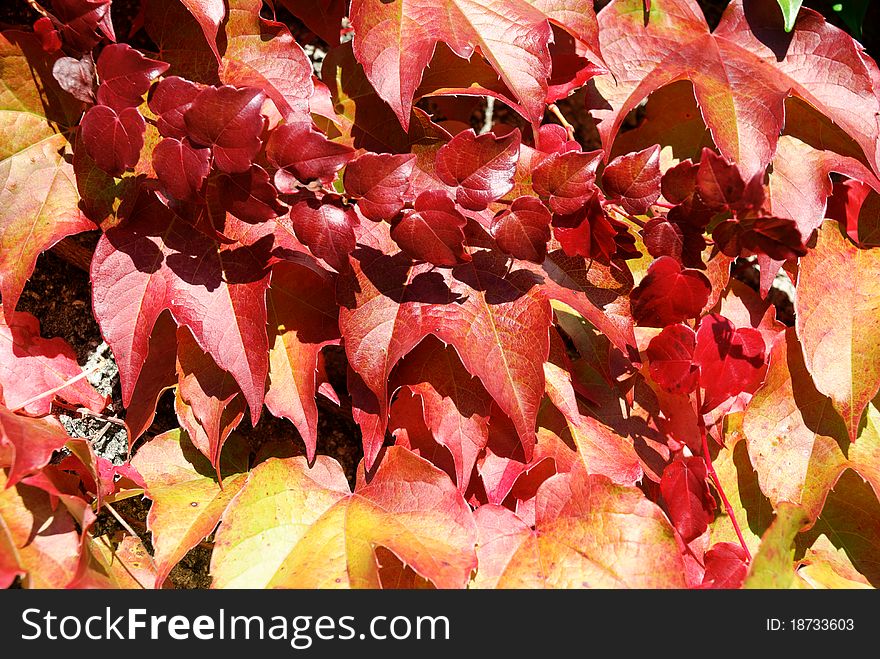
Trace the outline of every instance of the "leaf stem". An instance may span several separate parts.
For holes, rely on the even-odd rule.
[[[709,448],[706,428],[704,419],[701,411],[702,405],[700,386],[696,390],[696,410],[698,425],[700,431],[703,456],[709,473],[715,485],[741,545],[747,557],[748,562],[751,563],[752,557],[738,523],[732,507],[725,493],[717,473],[714,468]]]
[[[35,11],[43,16],[47,18],[51,18],[47,10],[42,7],[36,0],[26,0],[27,4]]]
[[[86,378],[97,370],[102,364],[97,364],[55,387],[31,398],[18,405],[9,411],[13,412],[17,412],[25,408],[31,404],[56,393],[81,380]]]
[[[111,514],[122,527],[127,532],[134,537],[139,537],[138,535],[132,528],[124,518],[113,508],[111,504],[104,500],[103,505]]]
[[[611,210],[627,220],[641,228],[645,228],[646,223],[631,215],[618,206],[608,202],[603,203],[603,208],[607,210]]]
[[[53,401],[53,405],[62,409],[72,412],[81,416],[89,416],[106,422],[115,425],[125,427],[125,422],[117,417],[109,416],[99,413],[94,412],[86,408],[72,405],[63,401]]]

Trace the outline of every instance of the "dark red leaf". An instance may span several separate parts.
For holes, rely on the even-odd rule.
[[[347,193],[358,200],[358,206],[364,216],[373,221],[389,220],[403,208],[414,171],[416,158],[414,154],[384,154],[366,153],[351,161],[346,167],[344,177],[344,186]]]
[[[807,251],[795,222],[787,218],[759,217],[740,220],[732,219],[722,221],[713,231],[712,236],[722,253],[732,257],[755,255],[753,254],[765,255],[778,261],[784,261],[788,259],[806,255]]]
[[[55,29],[51,20],[47,17],[43,16],[35,21],[33,27],[35,32],[40,40],[41,45],[44,51],[48,53],[54,53],[61,49],[62,43],[59,34]]]
[[[675,259],[663,255],[652,263],[642,281],[632,292],[630,298],[633,317],[638,325],[652,327],[662,327],[689,319],[698,317],[708,300],[711,289],[710,281],[698,270],[681,267]]]
[[[245,172],[234,174],[224,174],[218,179],[219,197],[222,205],[229,213],[245,222],[258,223],[267,221],[284,213],[287,208],[277,200],[278,194],[270,182],[269,174],[259,165],[254,165]]]
[[[697,167],[689,158],[668,169],[661,177],[661,191],[666,200],[673,204],[680,204],[693,195],[696,189],[696,183]]]
[[[665,327],[661,333],[651,339],[646,351],[651,379],[664,390],[676,394],[689,393],[696,388],[699,377],[699,370],[694,361],[694,351],[696,343],[696,336],[693,330],[685,325],[676,324]]]
[[[550,225],[552,217],[550,212],[539,199],[527,195],[514,200],[509,208],[501,212],[492,219],[491,232],[501,250],[519,259],[542,264],[547,252],[547,244],[551,237]]]
[[[703,268],[702,253],[706,246],[705,238],[702,231],[688,223],[669,222],[668,218],[656,217],[648,221],[643,230],[643,240],[649,254],[654,257],[667,256],[674,258],[686,267],[697,268]]]
[[[727,542],[719,542],[706,552],[704,558],[705,572],[701,586],[703,588],[726,589],[737,589],[741,587],[748,573],[748,556],[740,544]]]
[[[261,90],[251,87],[239,89],[225,85],[220,87],[203,89],[184,113],[184,119],[188,135],[197,144],[212,147],[216,166],[225,173],[247,172],[261,145],[260,135],[265,123],[260,111],[265,96]]]
[[[201,86],[177,76],[170,76],[160,81],[152,90],[148,100],[149,107],[157,117],[157,127],[163,136],[181,139],[187,135],[187,130],[183,115],[201,91]]]
[[[318,374],[321,350],[324,346],[339,343],[338,312],[335,295],[335,277],[307,255],[303,260],[278,262],[273,268],[268,298],[269,332],[271,348],[269,382],[266,395],[266,405],[273,415],[286,418],[293,422],[303,439],[308,460],[314,460],[318,438],[318,411],[315,398],[319,383]]]
[[[709,523],[713,520],[716,503],[708,487],[706,464],[701,456],[693,456],[671,462],[664,470],[660,482],[660,489],[673,525],[687,543],[702,535]]]
[[[290,213],[279,220],[281,225],[293,231],[298,239],[317,257],[322,259],[339,272],[348,266],[348,256],[354,248],[356,243],[354,228],[359,224],[353,209],[344,205],[338,198],[325,195],[321,200],[309,192],[303,192],[295,196],[290,202]]]
[[[119,176],[128,169],[132,168],[138,163],[143,146],[146,122],[136,108],[128,107],[118,113],[108,106],[98,105],[88,109],[81,122],[80,127],[84,146],[88,154],[99,168],[113,176]]]
[[[435,168],[438,178],[445,184],[455,188],[455,201],[466,209],[479,211],[511,190],[520,148],[520,134],[518,128],[502,138],[490,133],[477,136],[473,129],[459,133],[437,152]]]
[[[718,314],[712,314],[703,318],[698,329],[694,360],[699,365],[701,386],[705,391],[703,406],[705,412],[713,409],[728,399],[744,392],[753,394],[762,383],[767,369],[765,343],[760,331],[751,327],[737,328],[726,318]]]
[[[266,153],[269,160],[274,166],[282,170],[276,174],[275,180],[282,192],[292,192],[296,189],[295,181],[299,180],[305,183],[316,179],[328,184],[354,155],[354,150],[348,146],[328,140],[324,135],[313,128],[311,123],[298,122],[280,126],[272,131],[267,142]],[[296,180],[291,181],[285,180],[291,177]]]
[[[554,213],[565,215],[577,212],[597,191],[595,184],[596,170],[603,154],[599,151],[590,152],[568,151],[553,154],[541,162],[532,173],[532,185],[536,193],[546,201]]]
[[[580,256],[590,259],[595,259],[605,264],[609,263],[617,248],[617,230],[609,221],[602,208],[598,195],[594,195],[588,202],[570,215],[554,215],[553,220],[553,233],[566,255],[573,257]]]
[[[617,202],[630,214],[644,214],[660,195],[660,184],[661,176],[659,163],[660,145],[655,145],[642,151],[627,154],[614,159],[606,166],[602,176],[604,191],[609,200]]]
[[[305,23],[306,27],[327,42],[331,46],[339,45],[343,17],[348,16],[348,0],[327,0],[317,3],[312,0],[279,0],[283,6]]]
[[[722,209],[734,206],[741,200],[745,191],[745,183],[736,165],[730,163],[724,158],[708,148],[703,148],[701,160],[697,169],[696,180],[696,189],[699,193],[702,200],[710,207],[714,209]]]
[[[126,44],[111,44],[102,50],[97,62],[97,71],[100,84],[97,97],[99,103],[108,105],[119,111],[125,108],[141,105],[143,95],[148,91],[154,80],[169,68],[169,64],[148,58]]]
[[[392,228],[391,237],[406,253],[414,259],[431,263],[438,266],[451,266],[472,260],[470,256],[464,249],[463,243],[465,238],[463,230],[467,220],[456,208],[455,204],[444,190],[428,190],[416,197],[413,210],[405,212]]]
[[[166,191],[173,197],[180,200],[188,200],[200,191],[203,183],[210,171],[210,149],[193,147],[187,138],[180,140],[173,138],[167,138],[158,143],[153,151],[153,167],[159,180],[164,186]]]
[[[101,39],[99,31],[111,41],[115,41],[115,36],[110,18],[110,10],[111,0],[52,0],[53,13],[60,23],[58,27],[64,41],[77,51],[83,53],[92,49]]]

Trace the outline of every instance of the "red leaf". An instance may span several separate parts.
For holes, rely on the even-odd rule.
[[[468,373],[454,349],[429,336],[415,348],[399,365],[394,377],[394,385],[406,386],[417,399],[424,424],[436,443],[448,449],[454,468],[451,474],[461,492],[465,492],[478,455],[489,441],[489,417],[492,399],[479,380]]]
[[[107,105],[97,105],[88,110],[81,121],[80,128],[84,145],[88,154],[99,168],[113,176],[118,176],[138,163],[144,143],[144,134],[146,130],[146,123],[137,109],[132,107],[126,108],[118,113]]]
[[[119,367],[124,404],[129,404],[148,352],[149,336],[161,312],[168,308],[179,326],[188,326],[199,344],[215,361],[219,367],[231,373],[241,388],[250,407],[252,421],[258,419],[263,403],[263,392],[268,369],[265,294],[269,278],[263,271],[272,237],[261,238],[249,245],[237,244],[222,246],[193,229],[192,223],[163,205],[155,195],[143,191],[126,221],[106,232],[99,241],[92,263],[94,310],[103,335],[113,351]]]
[[[880,100],[875,93],[874,71],[857,42],[841,30],[826,23],[820,15],[803,7],[792,33],[784,33],[775,3],[731,1],[715,31],[710,33],[699,5],[691,0],[653,0],[647,20],[641,0],[615,0],[598,15],[603,53],[611,74],[594,79],[603,100],[595,99],[597,109],[592,113],[600,119],[599,131],[607,153],[625,117],[654,90],[682,79],[691,80],[702,115],[722,156],[739,165],[745,181],[764,171],[774,153],[785,118],[784,102],[791,95],[799,96],[837,124],[861,146],[870,161],[876,165],[878,123],[865,122],[863,117],[874,117],[880,109]]]
[[[188,200],[193,198],[200,190],[210,171],[210,160],[211,154],[209,149],[193,147],[187,138],[180,140],[173,138],[165,138],[154,147],[153,154],[153,167],[159,180],[170,195],[178,200]]]
[[[698,329],[694,360],[700,366],[700,382],[705,391],[703,411],[711,410],[730,398],[744,392],[753,394],[761,384],[767,369],[765,343],[760,331],[750,327],[737,328],[726,318],[716,313],[703,318]]]
[[[687,394],[696,388],[699,377],[699,370],[694,361],[694,351],[696,344],[696,336],[693,330],[684,325],[676,324],[665,327],[662,332],[651,340],[646,351],[651,379],[668,393]]]
[[[608,264],[617,249],[616,237],[618,232],[605,215],[597,194],[577,211],[569,215],[556,215],[553,219],[553,233],[566,255],[572,257],[581,256]]]
[[[317,388],[317,374],[320,351],[325,346],[338,343],[338,309],[335,299],[335,278],[307,257],[294,262],[284,261],[274,265],[268,297],[268,312],[271,345],[269,382],[266,397],[266,405],[273,415],[287,418],[295,424],[304,442],[309,462],[314,460],[318,436],[318,412],[315,399]]]
[[[150,335],[147,355],[131,396],[131,400],[126,408],[125,422],[129,437],[129,454],[135,442],[151,425],[155,416],[158,400],[162,393],[177,384],[176,363],[177,343],[175,322],[167,310],[159,316]]]
[[[61,39],[58,32],[56,31],[50,18],[44,16],[37,19],[34,23],[33,28],[39,39],[44,51],[48,53],[54,53],[61,49],[62,45]]]
[[[675,259],[664,256],[654,260],[642,281],[632,292],[630,297],[633,317],[638,325],[650,327],[662,327],[689,319],[698,317],[708,300],[711,289],[710,283],[706,276],[697,270],[681,267]]]
[[[272,164],[283,171],[276,174],[275,180],[283,192],[293,192],[295,187],[287,181],[284,173],[290,174],[294,178],[305,183],[316,179],[328,184],[354,155],[354,150],[343,144],[331,141],[313,128],[311,123],[301,122],[279,126],[272,132],[267,142],[266,151],[267,157]]]
[[[547,202],[553,212],[564,215],[575,213],[597,192],[595,184],[596,169],[602,158],[601,152],[592,152],[568,151],[553,154],[541,162],[532,173],[532,184],[535,192]]]
[[[355,55],[364,68],[367,77],[377,92],[393,109],[404,129],[408,129],[412,100],[425,68],[431,60],[436,44],[442,41],[460,58],[470,59],[477,46],[525,110],[526,118],[537,125],[543,116],[551,65],[548,44],[551,39],[551,29],[544,14],[526,1],[518,0],[507,3],[501,12],[487,0],[444,0],[440,2],[404,2],[400,0],[353,0],[349,15],[355,32],[353,44]]]
[[[451,266],[469,261],[471,257],[464,249],[463,243],[465,238],[463,230],[467,220],[456,208],[455,204],[443,190],[428,190],[416,197],[413,210],[405,212],[391,229],[391,238],[413,259],[428,262],[438,266]]]
[[[533,197],[523,196],[514,200],[508,209],[504,210],[493,218],[491,232],[501,250],[519,259],[540,263],[545,259],[551,234],[550,230],[551,214],[541,201]]]
[[[740,544],[726,542],[719,542],[706,552],[704,559],[705,563],[705,572],[701,586],[703,588],[728,589],[737,589],[741,587],[748,573],[748,557]]]
[[[243,221],[255,224],[265,222],[282,214],[286,211],[286,207],[277,200],[278,194],[275,188],[271,185],[268,173],[258,165],[252,165],[246,172],[222,175],[217,182],[221,204],[229,213]]]
[[[160,133],[166,137],[182,139],[188,134],[184,118],[184,114],[201,91],[201,86],[176,76],[170,76],[162,80],[152,89],[148,101],[149,108],[157,117],[157,126]]]
[[[379,221],[391,218],[403,208],[414,171],[416,158],[413,154],[402,154],[398,155],[366,153],[351,161],[347,166],[344,175],[344,186],[347,193],[358,200],[358,206],[364,216],[373,221]]]
[[[458,134],[438,151],[435,166],[437,177],[445,184],[456,188],[455,201],[466,209],[479,211],[484,209],[493,201],[503,196],[513,188],[513,180],[520,147],[520,134],[518,129],[501,138],[489,133],[477,136],[472,129]]]
[[[57,398],[72,404],[85,407],[95,412],[101,412],[106,406],[107,400],[97,392],[85,378],[71,347],[61,338],[44,339],[40,335],[40,324],[36,318],[25,312],[6,312],[6,320],[0,314],[0,400],[10,410],[17,410],[25,403],[42,394],[56,390],[55,395],[49,395],[29,403],[22,409],[23,413],[34,416],[44,416],[50,413],[53,400]]]
[[[188,135],[195,143],[212,147],[216,166],[224,172],[235,173],[247,171],[261,146],[260,134],[263,128],[264,120],[260,111],[265,96],[260,90],[253,88],[238,89],[228,86],[216,88],[205,88],[198,94],[184,114],[184,120]]]
[[[362,245],[353,253],[352,270],[341,278],[337,293],[341,302],[340,327],[349,361],[376,399],[377,425],[364,440],[366,446],[382,439],[387,421],[389,374],[396,363],[430,333],[456,348],[467,371],[479,379],[504,412],[511,418],[525,448],[534,444],[534,423],[544,386],[543,365],[549,350],[550,303],[537,291],[534,274],[520,269],[507,273],[507,261],[480,251],[470,263],[447,270],[433,270],[429,264],[415,264],[403,253],[394,253],[383,223],[365,227],[360,239]],[[366,462],[370,466],[376,455],[367,453]]]
[[[284,24],[262,18],[263,0],[227,0],[228,18],[224,25],[226,46],[218,73],[221,81],[228,85],[260,88],[275,105],[282,116],[290,122],[308,118],[309,100],[313,93],[312,70],[310,61]]]
[[[111,0],[52,0],[53,13],[59,22],[59,30],[64,41],[80,52],[86,52],[92,49],[100,40],[99,29],[110,41],[115,41],[115,36],[110,18],[110,8]]]
[[[642,151],[627,154],[614,159],[606,166],[602,176],[604,190],[609,200],[617,202],[630,214],[644,214],[660,195],[660,146],[656,145]]]
[[[39,419],[20,416],[9,411],[5,405],[0,405],[0,448],[11,449],[11,460],[1,465],[10,467],[8,474],[8,486],[12,486],[26,476],[48,465],[55,451],[63,447],[70,438],[61,425],[53,419]],[[2,544],[0,544],[0,554],[2,554]]]
[[[348,255],[354,250],[356,241],[354,228],[358,225],[358,220],[352,208],[343,205],[338,198],[327,196],[320,199],[310,192],[302,192],[290,200],[290,213],[279,220],[280,225],[293,231],[298,239],[317,257],[322,259],[339,272],[343,271],[348,265]]]
[[[178,384],[175,407],[180,424],[187,432],[192,443],[210,462],[220,478],[220,453],[226,440],[244,416],[246,405],[239,388],[231,375],[217,366],[214,360],[201,349],[188,329],[182,327],[177,330],[177,364]]]
[[[672,524],[687,543],[702,535],[714,517],[716,503],[709,490],[706,465],[702,457],[694,456],[671,462],[664,470],[660,482],[660,487]]]
[[[219,62],[220,54],[217,47],[217,37],[220,26],[226,16],[226,7],[223,0],[180,0],[181,2],[197,21],[203,32],[205,40]]]
[[[99,103],[107,105],[118,111],[140,105],[143,96],[148,90],[155,79],[168,70],[169,64],[148,58],[126,44],[111,44],[103,49],[97,61],[97,72],[100,83],[97,96]]]

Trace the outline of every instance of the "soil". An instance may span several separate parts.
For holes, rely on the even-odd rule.
[[[40,256],[35,270],[21,298],[20,309],[31,313],[39,319],[43,337],[63,337],[72,347],[80,364],[87,368],[97,366],[89,380],[101,392],[110,395],[112,401],[105,415],[124,419],[119,379],[112,353],[102,338],[91,311],[91,294],[89,278],[82,259],[74,256],[85,254],[85,263],[98,238],[98,232],[90,232],[64,241],[73,251],[55,249]],[[318,452],[339,460],[352,486],[362,453],[359,430],[346,411],[319,397]],[[105,419],[62,412],[59,417],[71,436],[91,438],[96,452],[115,463],[122,463],[129,454],[125,429]],[[294,454],[304,453],[304,447],[298,432],[288,420],[274,418],[267,410],[254,428],[246,419],[236,431],[250,442],[254,449],[268,442],[285,442]],[[178,588],[204,588],[209,586],[210,539],[192,550],[171,573],[170,584]],[[599,148],[598,135],[579,94],[557,103],[561,112],[575,128],[576,136],[586,148]],[[145,530],[149,501],[137,498],[114,503],[114,508],[139,535],[150,550],[150,534]],[[317,73],[328,47],[289,15],[279,10],[278,19],[287,20],[305,46]],[[172,394],[168,392],[159,400],[155,421],[135,448],[152,437],[177,426]],[[487,118],[486,104],[472,100],[471,124],[478,130],[494,121],[516,123],[520,119],[501,104],[496,105]],[[40,16],[22,0],[0,5],[0,26],[29,25]],[[139,5],[139,0],[113,0],[113,18],[119,35],[127,35]],[[865,25],[863,42],[876,58],[880,37],[880,3],[872,3]],[[345,361],[341,349],[331,349],[326,354],[327,368],[333,386],[342,395],[345,391]],[[790,324],[793,318],[791,296],[777,288],[772,293],[781,320]],[[716,24],[728,0],[701,0],[709,24]],[[121,531],[123,527],[105,510],[100,514],[96,529],[100,534]],[[735,276],[757,288],[755,266],[739,261],[734,269]],[[834,14],[827,9],[831,2],[806,0],[805,5],[822,8],[826,16]],[[148,49],[150,44],[140,31],[142,43],[134,44]],[[442,112],[442,103],[458,102],[446,99],[431,108]]]

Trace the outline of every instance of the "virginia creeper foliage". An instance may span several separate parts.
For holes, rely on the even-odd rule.
[[[775,0],[732,0],[713,31],[694,0],[613,0],[596,13],[591,0],[276,0],[144,0],[130,35],[113,26],[110,0],[50,0],[36,23],[0,33],[0,587],[162,587],[186,552],[209,539],[213,587],[603,587],[694,588],[870,586],[880,585],[880,396],[880,70],[858,43],[809,9],[784,12]],[[118,366],[131,461],[115,467],[83,439],[70,438],[56,417],[59,408],[101,414],[110,402],[93,388],[65,341],[41,336],[39,321],[18,306],[41,252],[82,231],[98,236],[90,267],[94,316]],[[351,484],[337,460],[319,451],[320,414],[344,415],[359,429],[364,457]],[[137,536],[96,536],[94,523],[103,506],[133,495],[149,499],[150,554]],[[246,419],[256,427],[263,414],[289,419],[290,441],[256,446],[235,432]],[[148,430],[165,391],[172,390],[179,428],[152,437]],[[767,293],[779,278],[794,283],[794,316],[787,327]],[[565,117],[569,108],[588,111],[596,149],[579,140]],[[329,48],[318,76],[296,37],[309,33]],[[753,289],[730,274],[757,267]],[[488,97],[496,115],[471,121]],[[330,356],[343,377],[328,377]]]

